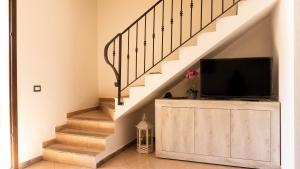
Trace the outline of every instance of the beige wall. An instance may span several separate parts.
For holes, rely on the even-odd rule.
[[[295,0],[294,9],[295,15],[294,13],[295,19],[294,17],[295,25],[295,104],[295,147],[295,159],[300,159],[300,103],[299,105],[300,101],[300,2],[299,0]],[[296,160],[295,168],[297,169],[300,168],[300,160]]]
[[[272,24],[272,16],[268,16],[268,17],[264,19],[254,26],[246,33],[241,37],[228,46],[227,47],[227,48],[215,55],[217,56],[214,56],[220,58],[227,57],[257,57],[272,56],[273,58],[273,93],[272,93],[275,98],[278,98],[278,59],[273,53],[273,45]]]
[[[272,41],[273,39],[271,31],[271,18],[269,15],[268,17],[264,19],[255,25],[240,37],[233,42],[224,49],[218,53],[213,56],[215,58],[224,58],[222,57],[228,58],[249,57],[251,57],[272,56],[273,48]]]
[[[54,127],[63,124],[66,119],[66,113],[72,111],[90,107],[96,105],[98,96],[97,73],[97,1],[93,0],[85,1],[87,0],[18,0],[18,61],[19,123],[19,153],[20,163],[41,155],[42,149],[42,142],[55,137]],[[38,84],[42,85],[42,93],[33,93],[33,84]]]
[[[139,16],[157,1],[155,0],[149,0],[145,1],[137,0],[129,0],[125,1],[113,0],[98,0],[98,56],[99,62],[98,68],[99,76],[99,95],[102,97],[115,97],[115,89],[114,87],[115,77],[112,70],[107,65],[104,61],[104,48],[107,42],[117,34],[122,31]]]
[[[6,169],[10,168],[10,129],[9,127],[10,123],[9,102],[9,16],[8,1],[0,1],[0,26],[1,24],[0,31],[0,86],[0,139],[0,168],[2,169]]]
[[[295,150],[294,141],[294,122],[295,118],[294,113],[294,71],[293,38],[293,14],[292,10],[293,6],[292,0],[280,0],[274,12],[273,19],[274,50],[274,57],[278,58],[279,64],[279,99],[281,103],[281,155],[282,169],[299,169],[295,167],[295,159],[294,154]]]

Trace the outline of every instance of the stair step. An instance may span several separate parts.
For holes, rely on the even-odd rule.
[[[57,133],[66,134],[79,136],[86,137],[91,137],[101,139],[106,138],[109,134],[110,133],[99,132],[91,131],[83,130],[68,128],[64,129],[63,129],[57,132]]]
[[[163,74],[174,74],[174,69],[177,69],[179,67],[180,61],[181,60],[173,60],[171,61],[164,61],[162,64],[162,70]]]
[[[66,145],[62,144],[55,143],[57,144],[53,144],[45,148],[45,149],[49,149],[61,152],[67,153],[71,153],[83,155],[90,156],[94,156],[98,155],[101,151],[99,151],[92,149],[82,147]]]
[[[111,109],[114,109],[115,107],[115,102],[100,102],[100,106],[106,106]]]
[[[151,72],[148,74],[163,74],[160,72]]]
[[[143,93],[145,90],[145,86],[136,86],[134,87],[130,87],[129,91],[131,99],[132,98],[137,98],[138,99],[141,93]]]
[[[76,119],[87,120],[102,121],[110,121],[112,120],[110,116],[108,114],[104,113],[99,110],[94,110],[96,111],[92,111],[76,115],[69,117],[69,119]]]
[[[99,98],[99,101],[102,102],[114,102],[114,98]]]
[[[100,110],[105,113],[108,114],[111,119],[114,119],[115,106],[115,102],[100,102]]]
[[[126,98],[125,99],[130,97],[130,95],[128,94],[124,95],[123,94],[122,99]]]
[[[114,131],[114,121],[110,120],[93,120],[85,118],[68,118],[67,121],[67,126],[70,128],[82,130],[87,130],[99,132],[103,132],[104,131],[109,133],[113,133]]]
[[[152,87],[157,86],[157,81],[159,80],[163,80],[164,74],[149,74],[145,76],[145,86],[148,87]]]
[[[199,47],[197,45],[195,46],[184,47],[180,49],[179,57],[181,61],[182,60],[185,59],[190,58],[194,55],[193,54],[198,52],[199,51]],[[209,34],[208,32],[207,34]],[[200,36],[199,34],[198,36]]]
[[[100,132],[90,131],[75,129],[66,128],[56,132],[56,141],[65,145],[78,146],[82,147],[91,148],[98,150],[103,150],[105,149],[106,141],[106,137],[111,134],[108,132],[103,132],[105,131]]]
[[[68,164],[81,166],[93,168],[96,168],[96,156],[102,151],[96,151],[93,149],[84,148],[82,147],[65,145],[56,143],[57,144],[54,144],[50,145],[43,149],[43,158],[46,160],[55,162]]]
[[[144,83],[143,85],[141,84],[139,85],[132,85],[128,87],[144,87]]]
[[[262,1],[256,0],[248,1],[244,0],[239,3],[238,14],[244,17],[245,16],[249,13],[259,13],[260,17],[263,16],[263,17],[267,16],[270,11],[274,8],[277,3],[279,3],[279,1],[277,0],[266,0]],[[258,4],[260,5],[257,5]],[[259,11],[261,12],[258,12]]]

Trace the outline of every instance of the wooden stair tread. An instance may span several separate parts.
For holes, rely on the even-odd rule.
[[[151,72],[148,74],[163,74],[160,72]]]
[[[82,147],[75,146],[71,146],[57,143],[55,144],[53,144],[46,147],[46,149],[49,149],[62,152],[72,153],[84,155],[93,156],[99,155],[98,154],[102,151],[98,151],[94,149]]]
[[[104,121],[112,121],[111,117],[109,115],[98,110],[94,110],[96,111],[92,111],[76,115],[75,115],[69,118],[74,119],[89,120]]]
[[[128,87],[144,87],[146,86],[141,84],[139,85],[132,85]]]
[[[111,134],[107,132],[98,132],[92,131],[82,130],[76,129],[67,128],[63,129],[57,132],[59,133],[70,134],[84,136],[88,137],[103,138],[107,137],[107,136]]]
[[[99,98],[99,101],[102,102],[114,102],[116,100],[113,98]]]

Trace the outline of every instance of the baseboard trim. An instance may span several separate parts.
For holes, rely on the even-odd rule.
[[[67,118],[72,117],[72,116],[87,112],[97,110],[99,109],[99,106],[95,106],[97,107],[93,107],[80,110],[72,112],[67,113]]]
[[[136,143],[136,139],[133,140],[119,149],[113,153],[109,155],[97,163],[97,168],[104,164],[104,163],[108,161],[125,150],[131,146],[132,145]]]
[[[32,159],[19,164],[19,169],[25,169],[25,168],[30,166],[43,160],[43,157],[42,156],[38,156],[38,157]]]

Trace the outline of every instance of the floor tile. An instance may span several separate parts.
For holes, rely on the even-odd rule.
[[[156,158],[154,153],[148,154],[137,154],[135,144],[124,151],[115,156],[111,159],[106,162],[101,166],[97,169],[239,169],[241,168],[223,166],[219,165],[214,165],[199,163],[183,161],[166,159]],[[63,164],[56,163],[45,161],[40,162],[25,169],[89,169],[87,168],[81,167]]]
[[[54,164],[55,163],[46,161],[42,161],[26,168],[27,169],[54,169]]]

